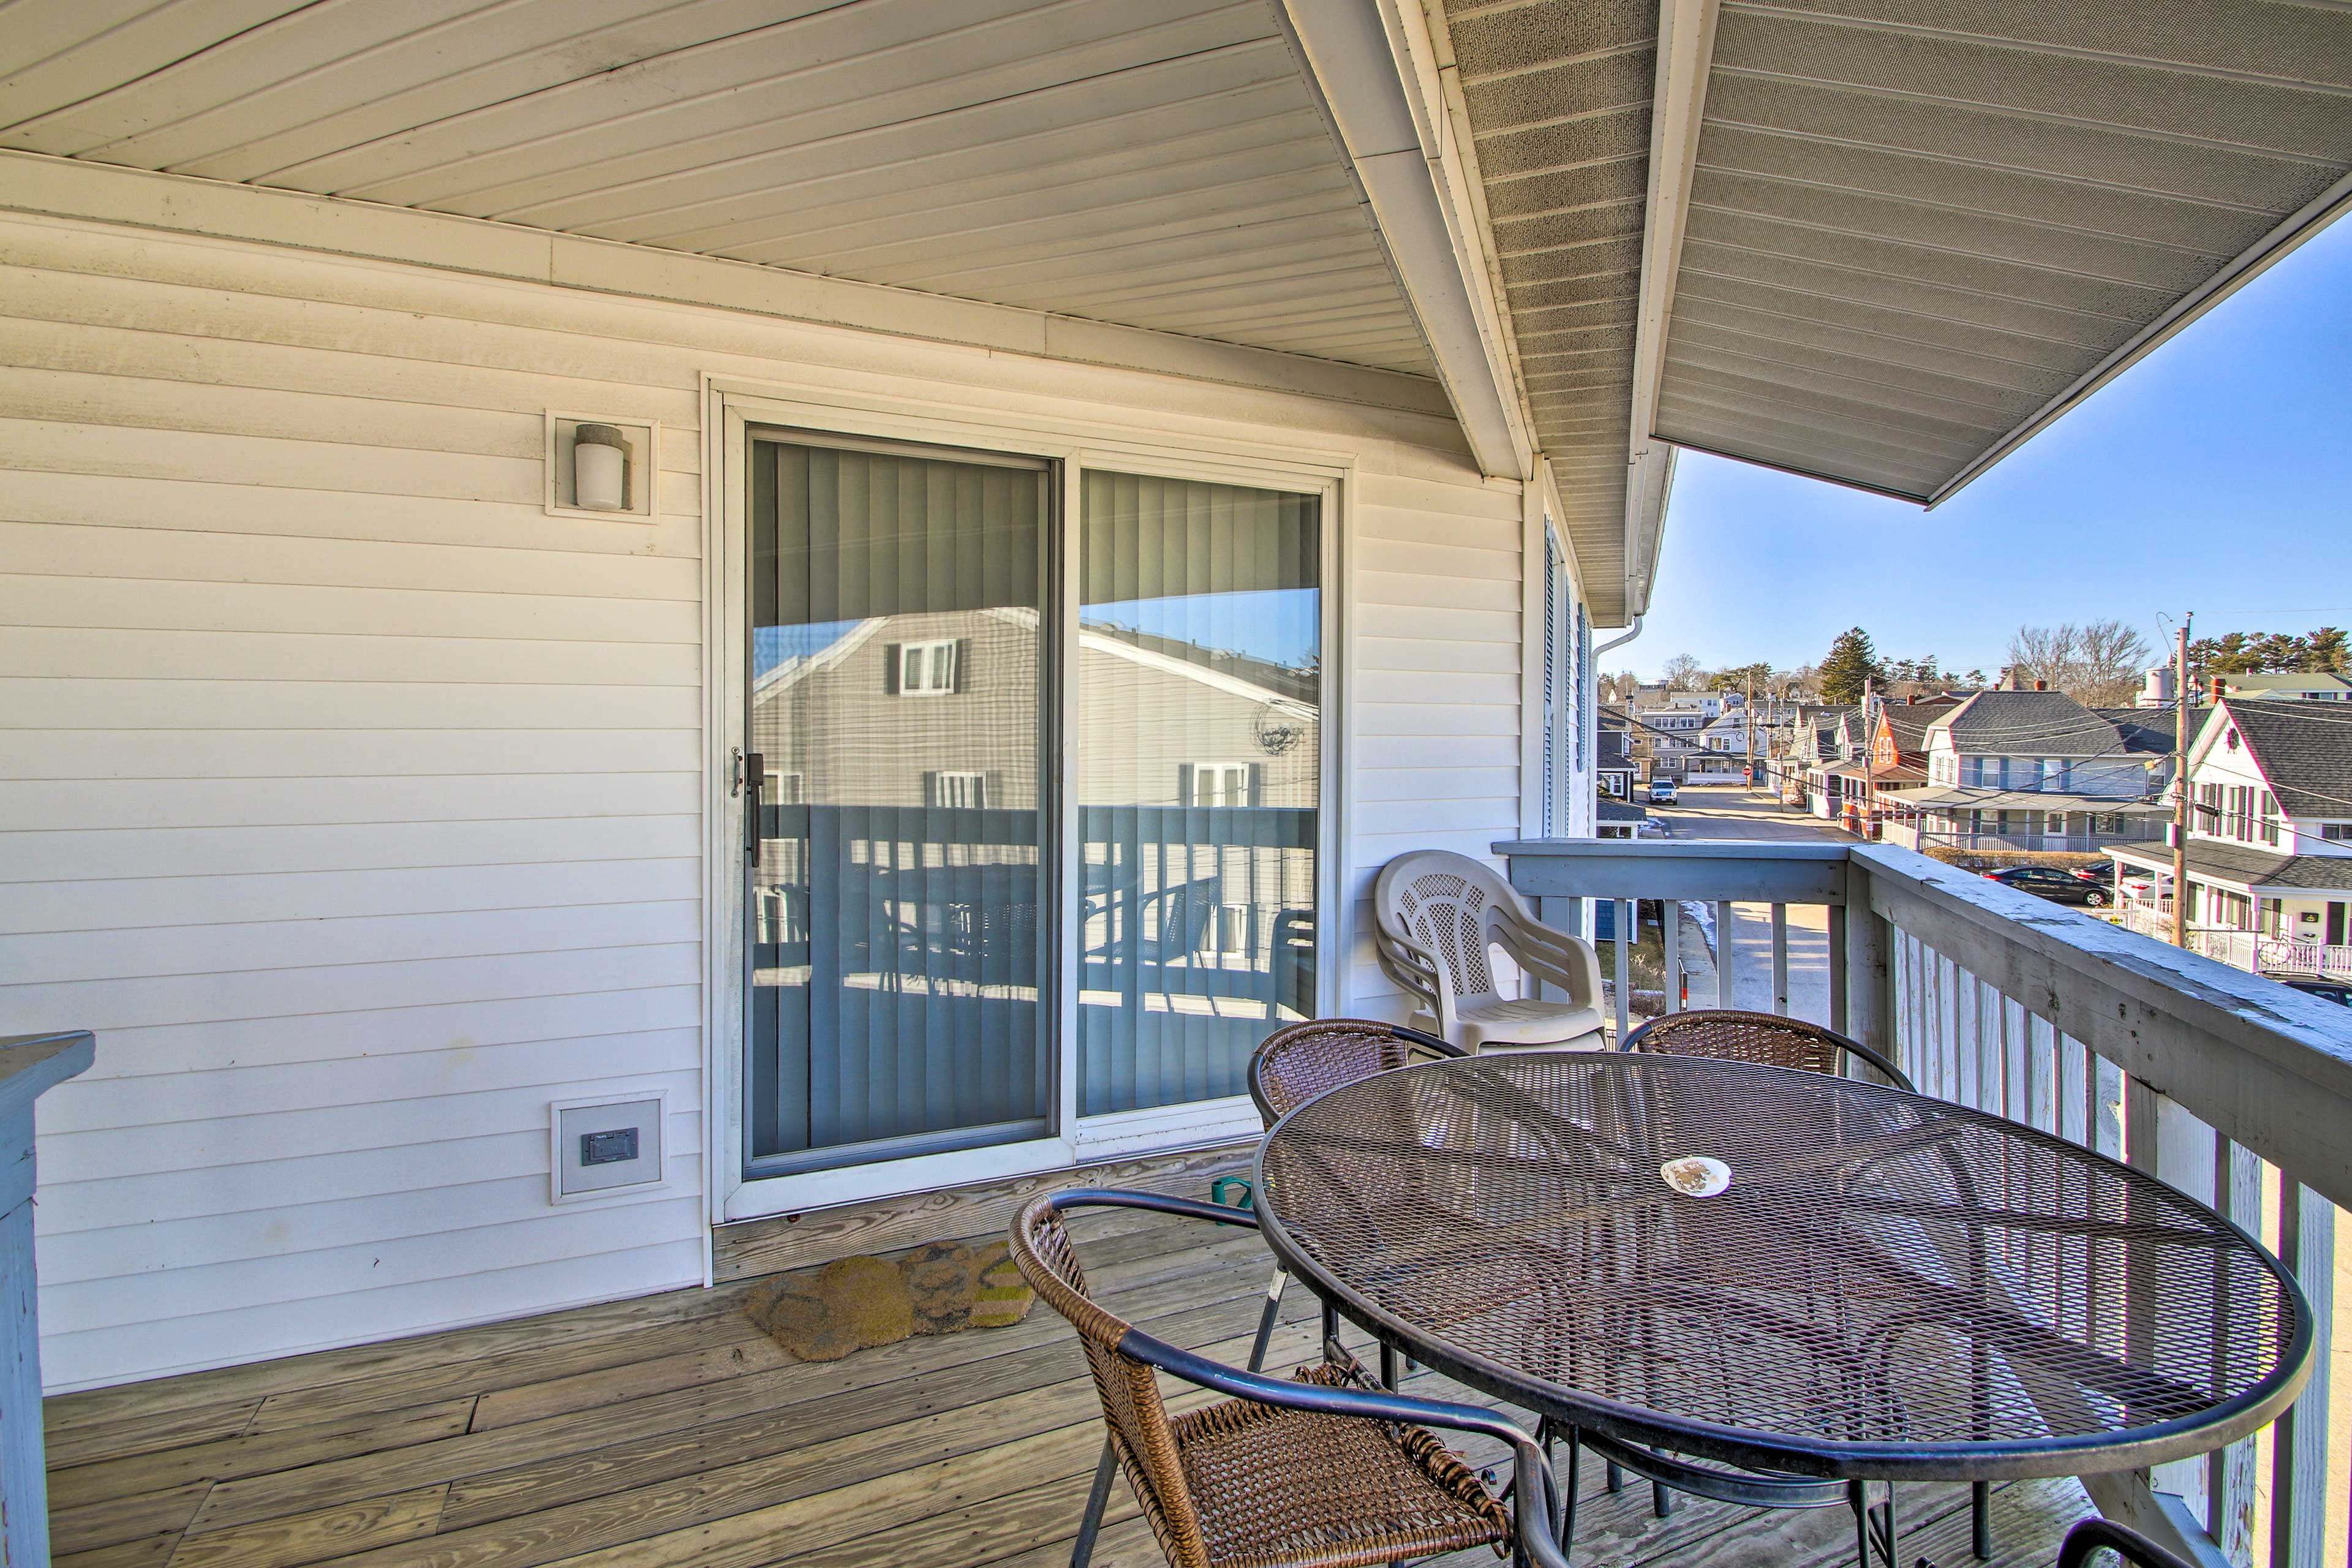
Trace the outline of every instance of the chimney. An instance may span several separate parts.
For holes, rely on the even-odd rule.
[[[2036,679],[2032,685],[2032,689],[2038,692],[2049,690],[2048,684],[2045,679]]]
[[[2217,675],[2211,679],[2211,700],[2218,704],[2227,696],[2226,677]]]

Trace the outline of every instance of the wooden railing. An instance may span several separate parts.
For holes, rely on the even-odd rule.
[[[92,1066],[95,1038],[89,1032],[65,1031],[0,1037],[0,1562],[11,1568],[45,1568],[50,1560],[35,1248],[34,1194],[36,1189],[35,1104],[46,1090]]]
[[[1713,906],[1718,994],[1787,1013],[1793,994],[1817,997],[1816,1018],[1895,1058],[1924,1092],[2011,1116],[2151,1171],[2258,1234],[2298,1277],[2317,1317],[2319,1348],[2306,1392],[2276,1427],[2199,1461],[2084,1481],[2099,1508],[2210,1565],[2341,1568],[2352,1470],[2343,1432],[2330,1444],[2331,1361],[2352,1360],[2352,1312],[2335,1313],[2341,1207],[2352,1205],[2352,1016],[2339,1006],[1900,848],[1843,843],[1544,841],[1498,843],[1516,888],[1540,901],[1549,922],[1573,925],[1585,900],[1613,900],[1619,1026],[1626,1021],[1631,900],[1662,900],[1671,932],[1690,903]],[[1814,960],[1827,973],[1792,975],[1790,931],[1822,931]],[[1678,1005],[1674,940],[1667,941],[1665,1005]],[[1742,955],[1734,930],[1756,932]]]

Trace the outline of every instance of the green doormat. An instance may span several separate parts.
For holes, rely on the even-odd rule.
[[[1008,1255],[1008,1244],[1000,1241],[975,1247],[954,1242],[931,1243],[894,1258],[858,1256],[779,1276],[755,1289],[745,1300],[746,1314],[788,1352],[802,1361],[823,1362],[839,1360],[860,1349],[897,1342],[912,1335],[939,1335],[973,1328],[1004,1327],[1024,1320],[1034,1297]]]

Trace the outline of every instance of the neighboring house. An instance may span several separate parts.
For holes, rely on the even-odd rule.
[[[2170,775],[2170,758],[2160,730],[2136,709],[2121,719],[2090,709],[2064,692],[1999,689],[1975,694],[1935,715],[1923,731],[1926,786],[1906,791],[1893,803],[1884,837],[1907,847],[2088,852],[2158,836],[2164,810],[2155,799]]]
[[[1598,718],[1594,774],[1599,795],[1608,799],[1631,802],[1637,771],[1632,751],[1632,726],[1622,713],[1602,708]]]
[[[1686,760],[1685,779],[1696,782],[1741,781],[1750,744],[1750,720],[1738,695],[1726,700],[1721,714],[1706,722],[1697,734],[1697,753]]]
[[[2232,698],[2334,702],[2352,702],[2352,681],[2327,672],[2292,672],[2262,674],[2231,674],[2217,677],[2224,695]]]
[[[1639,804],[1603,798],[1597,803],[1596,836],[1602,838],[1632,838],[1637,836],[1640,825],[1647,819],[1647,809]]]
[[[1797,724],[1790,768],[1801,781],[1810,813],[1828,820],[1841,820],[1849,804],[1858,804],[1866,789],[1865,741],[1860,707],[1853,705],[1832,705],[1808,708]]]
[[[2263,699],[2222,700],[2205,716],[2191,744],[2187,775],[2190,809],[2186,866],[2192,940],[2214,956],[2267,973],[2352,974],[2352,719]],[[2171,935],[2172,854],[2156,845],[2112,847],[2126,923],[2167,939]]]
[[[1953,695],[1900,703],[1874,704],[1868,726],[1868,779],[1874,796],[1922,786],[1927,782],[1927,731],[1934,721],[1955,709],[1964,699]]]
[[[1670,705],[1643,710],[1637,709],[1625,715],[1632,738],[1632,754],[1646,777],[1681,777],[1691,757],[1702,751],[1701,736],[1710,718],[1698,707],[1679,700]]]

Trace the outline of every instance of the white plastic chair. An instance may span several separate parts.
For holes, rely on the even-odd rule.
[[[1466,857],[1442,851],[1415,851],[1392,859],[1380,873],[1374,891],[1380,963],[1385,973],[1420,1004],[1412,1024],[1469,1051],[1541,1047],[1596,1049],[1603,1047],[1601,970],[1595,948],[1581,939],[1539,923],[1520,896],[1493,869]],[[1530,981],[1542,981],[1566,994],[1566,1000],[1517,999],[1500,995],[1490,958],[1490,947],[1506,952]]]

